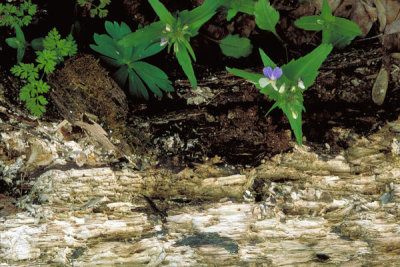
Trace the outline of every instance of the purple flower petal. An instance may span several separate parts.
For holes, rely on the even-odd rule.
[[[280,78],[282,74],[282,69],[278,67],[277,67],[273,70],[272,75],[272,77],[270,79],[276,80]]]
[[[269,79],[271,79],[272,73],[272,68],[270,67],[265,67],[263,70],[264,75]]]
[[[277,67],[273,69],[270,67],[265,67],[263,70],[264,75],[269,79],[272,80],[276,80],[280,78],[282,74],[282,69],[278,67]]]

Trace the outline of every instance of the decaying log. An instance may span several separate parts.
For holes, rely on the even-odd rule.
[[[50,154],[57,164],[36,174],[30,194],[19,200],[21,212],[0,218],[1,263],[12,265],[29,264],[87,266],[91,265],[160,266],[322,266],[326,265],[353,266],[395,265],[400,259],[399,211],[398,207],[400,175],[400,120],[388,124],[375,134],[356,140],[352,146],[338,153],[326,154],[318,153],[306,145],[300,147],[293,145],[293,151],[272,157],[258,167],[239,171],[223,168],[211,162],[184,169],[178,173],[168,170],[150,168],[140,172],[126,165],[113,165],[88,153],[79,152],[80,144],[72,142],[49,143],[46,139],[31,143],[44,148],[35,150],[43,154]],[[72,157],[77,164],[62,165],[59,155],[52,150],[56,145],[76,147],[65,151],[65,158]],[[33,157],[28,172],[39,163]],[[78,164],[84,157],[86,165]],[[37,159],[47,158],[36,155]]]

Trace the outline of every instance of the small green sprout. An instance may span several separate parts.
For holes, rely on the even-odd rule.
[[[305,30],[312,31],[322,31],[322,43],[329,43],[338,48],[342,48],[349,44],[356,37],[362,33],[358,25],[351,21],[343,18],[333,16],[330,8],[328,2],[324,0],[321,14],[312,16],[306,16],[299,19],[294,22],[296,26]]]

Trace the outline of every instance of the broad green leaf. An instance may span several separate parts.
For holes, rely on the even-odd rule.
[[[355,37],[361,35],[362,33],[358,25],[351,21],[343,18],[336,17],[335,20],[334,24],[332,25],[332,29],[331,34],[329,37],[325,37],[326,40],[323,39],[323,42],[331,43],[334,47],[342,48],[349,44]]]
[[[262,61],[264,66],[267,67],[275,68],[276,66],[276,64],[268,57],[264,51],[260,48],[259,51]]]
[[[39,51],[37,50],[42,50],[44,49],[43,42],[44,38],[36,38],[32,40],[31,43],[30,43],[33,49]]]
[[[332,45],[328,44],[322,44],[316,48],[311,52],[305,56],[298,59],[290,61],[290,62],[282,67],[283,75],[285,75],[288,79],[294,83],[296,83],[298,79],[302,80],[306,88],[312,85],[314,81],[318,74],[318,70],[323,62],[332,50]]]
[[[197,81],[194,72],[189,54],[184,45],[179,42],[176,42],[178,43],[174,43],[177,45],[178,49],[175,54],[179,63],[181,66],[184,72],[188,78],[193,88],[197,89]]]
[[[308,31],[321,31],[323,28],[323,22],[320,17],[319,15],[314,15],[312,16],[305,16],[298,19],[294,22],[295,26]]]
[[[259,1],[255,3],[254,9],[255,21],[258,27],[261,29],[270,31],[277,35],[275,28],[276,25],[279,20],[279,13],[270,5],[269,1],[265,0],[259,0]]]
[[[175,20],[175,19],[172,15],[166,8],[162,3],[157,0],[148,0],[153,9],[157,14],[162,22],[165,24],[167,24],[172,25]]]
[[[236,58],[243,57],[250,55],[252,50],[252,46],[249,39],[245,38],[240,38],[238,34],[236,35],[229,35],[220,41],[220,47],[223,53],[228,56]]]
[[[19,41],[14,37],[10,38],[6,38],[5,41],[9,46],[15,49],[18,49],[19,45]]]
[[[165,23],[159,21],[151,24],[143,28],[139,29],[132,33],[130,33],[126,35],[119,41],[118,42],[119,45],[124,46],[138,46],[142,44],[149,44],[155,42],[160,41],[163,36],[163,35],[162,31],[165,30]]]

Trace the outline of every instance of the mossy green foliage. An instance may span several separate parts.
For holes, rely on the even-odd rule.
[[[37,10],[37,5],[33,4],[30,0],[28,1],[23,1],[18,7],[10,3],[4,4],[0,3],[0,26],[6,26],[14,28],[17,26],[21,27],[29,25],[32,21],[32,17],[36,14]]]
[[[295,21],[296,26],[305,30],[312,31],[322,31],[322,43],[329,43],[338,48],[342,48],[346,46],[356,37],[362,34],[362,33],[358,25],[351,21],[343,18],[333,16],[330,8],[328,2],[324,0],[321,14],[319,15],[309,16],[303,17]]]
[[[55,28],[50,31],[46,37],[41,39],[35,40],[38,42],[37,47],[42,47],[42,51],[36,51],[37,56],[36,61],[37,65],[32,63],[28,64],[20,62],[11,68],[11,72],[16,76],[23,80],[25,84],[21,89],[19,96],[22,101],[25,101],[28,109],[33,115],[40,117],[46,110],[45,106],[48,102],[44,95],[47,93],[50,87],[44,80],[44,75],[53,72],[57,64],[63,61],[65,57],[74,55],[77,51],[77,46],[71,35],[64,39],[63,40],[58,32]],[[22,30],[20,34],[23,36]]]
[[[148,99],[149,95],[147,89],[148,88],[158,96],[162,96],[162,91],[170,92],[174,90],[166,74],[161,69],[143,61],[144,58],[149,57],[161,51],[164,47],[158,43],[150,45],[146,44],[133,45],[125,47],[117,42],[125,35],[131,33],[131,29],[124,23],[119,24],[116,22],[105,21],[105,28],[108,34],[94,34],[94,38],[96,45],[89,45],[94,50],[103,55],[103,59],[110,64],[118,68],[113,76],[120,86],[124,87],[127,82],[129,83],[129,91],[131,95]]]
[[[93,18],[97,16],[100,18],[104,18],[108,15],[108,11],[106,7],[111,3],[111,0],[97,0],[99,1],[93,0],[77,0],[77,3],[82,7],[88,7],[90,10],[90,16]]]

